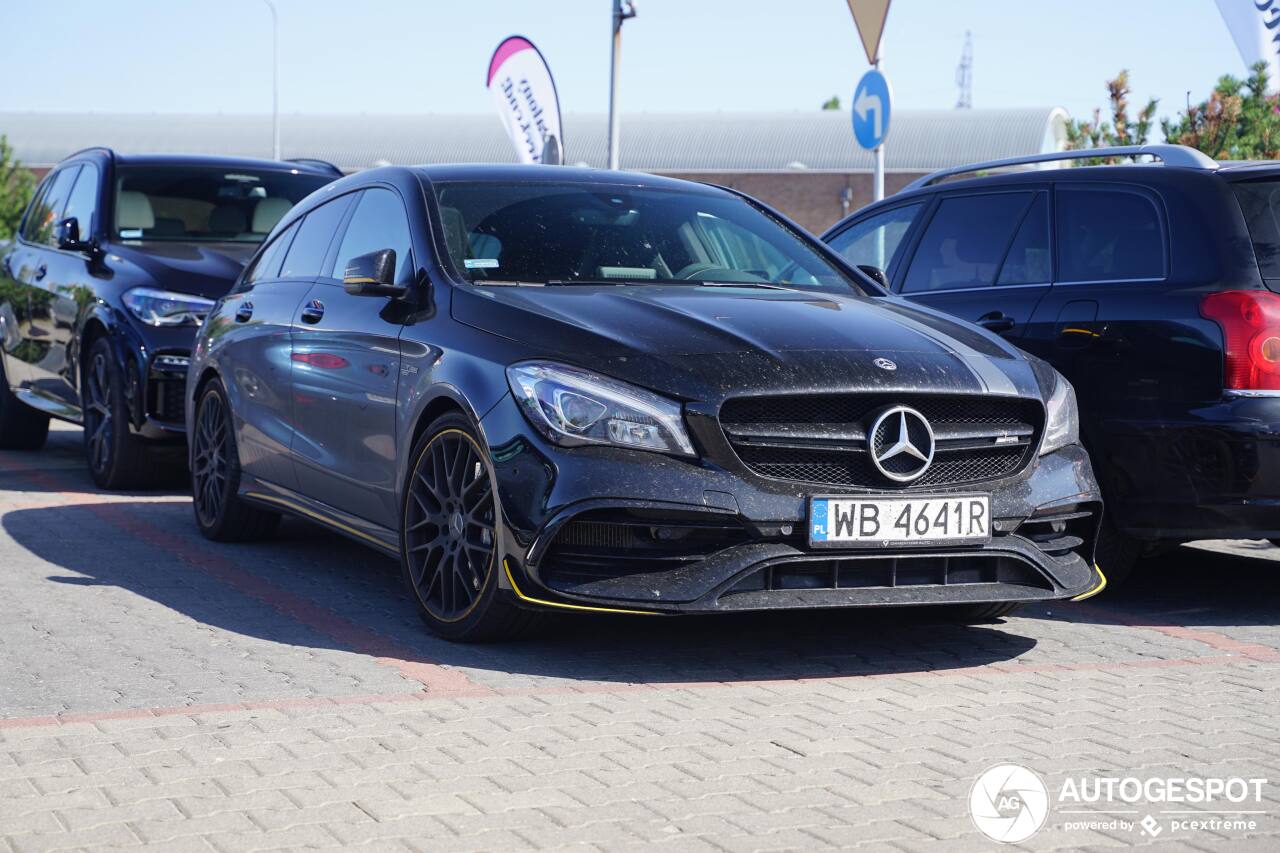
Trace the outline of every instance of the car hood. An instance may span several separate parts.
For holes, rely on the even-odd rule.
[[[711,398],[751,392],[855,389],[946,390],[1039,396],[1038,385],[1026,359],[1002,339],[948,316],[892,298],[746,288],[642,285],[635,286],[455,287],[452,310],[456,320],[525,345],[534,356],[561,359],[677,396]]]
[[[228,291],[248,260],[257,248],[257,244],[245,243],[213,243],[150,242],[146,243],[112,243],[107,252],[107,265],[124,264],[137,268],[153,279],[155,287],[214,298],[220,297]]]

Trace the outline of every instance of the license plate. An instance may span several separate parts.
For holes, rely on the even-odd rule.
[[[989,496],[913,496],[909,498],[879,498],[817,497],[810,500],[809,542],[814,547],[848,546],[884,546],[907,543],[970,543],[987,541],[990,537]]]

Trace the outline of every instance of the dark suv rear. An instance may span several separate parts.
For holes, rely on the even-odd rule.
[[[50,417],[83,424],[88,467],[96,483],[105,488],[146,485],[170,466],[182,466],[185,434],[183,392],[193,336],[214,300],[225,294],[259,244],[296,202],[342,175],[334,166],[317,161],[278,162],[233,158],[163,155],[120,155],[101,147],[72,154],[45,177],[24,215],[17,239],[0,251],[0,447],[35,449],[44,444]]]
[[[1052,363],[1078,390],[1084,438],[1103,488],[1107,512],[1097,560],[1109,576],[1124,576],[1145,545],[1202,538],[1274,538],[1280,532],[1280,163],[1217,163],[1192,149],[1159,145],[994,162],[931,175],[838,223],[822,238],[874,276],[881,273],[894,293],[976,322]],[[1080,157],[1132,158],[1150,155],[1160,163],[1025,170],[958,179],[963,174]]]

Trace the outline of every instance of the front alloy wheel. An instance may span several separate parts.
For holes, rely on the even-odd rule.
[[[405,579],[419,605],[421,617],[433,631],[449,639],[471,641],[508,637],[523,629],[531,616],[501,598],[498,592],[498,518],[492,469],[488,457],[465,417],[452,413],[433,422],[417,445],[406,488],[402,518],[402,566]]]

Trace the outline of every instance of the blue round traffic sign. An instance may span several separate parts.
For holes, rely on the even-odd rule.
[[[860,146],[869,150],[874,149],[881,145],[888,134],[891,110],[891,92],[887,78],[878,70],[872,69],[862,77],[855,88],[852,113],[852,123],[855,136]]]

